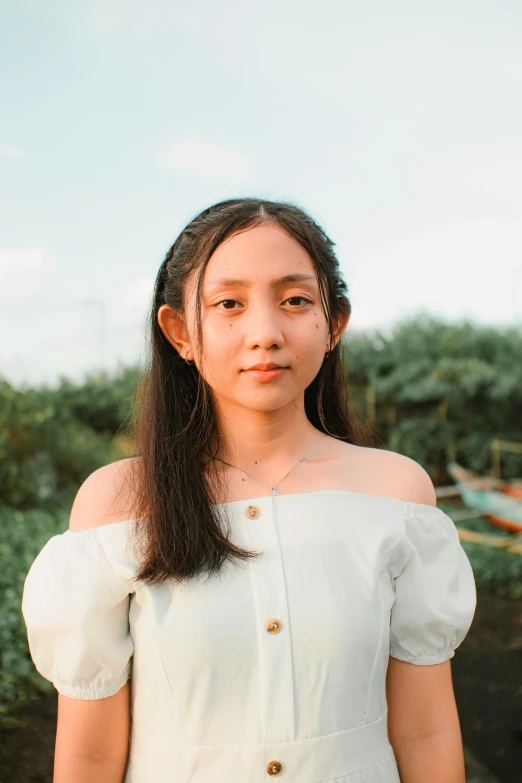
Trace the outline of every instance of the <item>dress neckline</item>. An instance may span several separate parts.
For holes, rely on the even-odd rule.
[[[236,505],[241,504],[250,505],[258,502],[272,500],[272,498],[277,499],[277,502],[285,498],[291,498],[306,497],[314,495],[342,495],[351,496],[355,498],[369,498],[385,500],[403,504],[410,504],[413,506],[443,513],[439,507],[428,504],[419,503],[415,501],[409,501],[391,496],[383,495],[378,495],[371,493],[362,493],[353,491],[337,489],[322,490],[293,493],[280,494],[276,496],[271,495],[266,495],[253,497],[216,504],[211,504],[210,508],[216,508]],[[117,525],[124,525],[136,521],[136,517],[90,528],[79,531],[72,531],[68,529],[64,532],[71,533],[84,533],[94,529],[99,530],[113,527]]]

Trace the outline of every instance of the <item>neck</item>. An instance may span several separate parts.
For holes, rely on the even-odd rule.
[[[262,475],[279,476],[287,471],[317,444],[323,433],[315,428],[304,415],[300,421],[296,421],[295,417],[281,418],[271,422],[264,414],[262,421],[258,415],[244,416],[240,426],[227,420],[220,422],[220,438],[214,438],[208,450],[213,455],[229,464],[258,476]],[[217,470],[227,470],[226,466],[214,459],[213,464]],[[257,414],[260,412],[250,411],[248,413]]]

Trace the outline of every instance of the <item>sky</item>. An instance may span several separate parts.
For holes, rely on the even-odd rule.
[[[55,385],[62,376],[78,382],[88,374],[137,363],[143,356],[146,318],[156,274],[170,245],[189,220],[207,206],[228,197],[252,196],[293,201],[311,213],[334,241],[353,308],[346,334],[372,330],[390,331],[399,320],[426,313],[450,322],[464,319],[501,328],[522,324],[522,4],[517,0],[322,0],[266,0],[262,3],[170,0],[62,0],[0,0],[0,376],[17,385]]]

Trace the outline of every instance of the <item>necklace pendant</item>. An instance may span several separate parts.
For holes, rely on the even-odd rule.
[[[278,494],[274,485],[270,485],[270,489],[272,490],[272,495],[277,496]]]

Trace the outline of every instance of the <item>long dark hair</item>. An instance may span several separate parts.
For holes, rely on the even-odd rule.
[[[252,198],[238,198],[220,202],[206,209],[190,221],[169,249],[157,275],[149,317],[147,365],[136,390],[134,410],[127,430],[134,440],[136,457],[131,459],[132,507],[136,538],[140,552],[136,579],[150,585],[159,584],[172,577],[181,582],[203,572],[217,574],[227,559],[246,560],[259,554],[236,545],[228,539],[226,506],[216,501],[227,494],[217,474],[204,469],[210,443],[220,441],[210,388],[194,364],[188,364],[163,334],[157,318],[159,308],[165,303],[180,314],[185,314],[186,283],[192,271],[198,269],[196,300],[197,342],[202,345],[200,296],[203,276],[209,259],[218,246],[234,233],[263,224],[276,224],[285,230],[308,252],[315,268],[332,346],[336,318],[351,313],[351,306],[332,242],[321,227],[302,209],[291,203]],[[374,426],[358,419],[351,409],[346,365],[340,339],[324,361],[316,377],[305,391],[305,413],[310,422],[319,430],[347,443],[370,446],[382,445]]]

